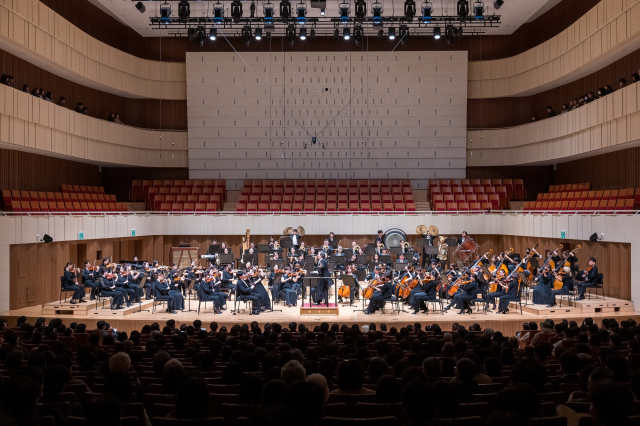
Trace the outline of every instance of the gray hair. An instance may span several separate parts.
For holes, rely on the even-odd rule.
[[[490,338],[492,338],[494,334],[494,330],[491,328],[485,328],[484,333],[485,337]]]
[[[128,374],[131,363],[130,356],[123,352],[118,353],[113,355],[109,360],[109,370],[112,372],[120,372],[126,374]]]
[[[292,384],[299,381],[306,381],[306,370],[300,362],[296,360],[290,360],[282,367],[281,372],[281,377],[284,382],[288,385]]]

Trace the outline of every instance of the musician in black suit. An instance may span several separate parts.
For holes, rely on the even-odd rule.
[[[338,243],[335,240],[335,236],[334,232],[330,232],[329,235],[328,239],[329,245],[333,248],[337,247]]]
[[[455,294],[454,297],[453,307],[460,310],[459,314],[464,314],[465,310],[471,314],[471,309],[468,301],[477,299],[478,284],[477,277],[474,273],[471,277],[471,282],[465,285],[461,285],[461,291]]]
[[[282,271],[280,271],[276,263],[268,276],[268,284],[270,288],[272,301],[274,303],[279,303],[279,298],[280,284],[281,286],[280,280],[275,280],[275,275]]]
[[[584,300],[585,296],[586,288],[595,286],[597,284],[596,280],[598,276],[598,269],[596,265],[596,258],[592,257],[589,260],[589,266],[587,270],[582,274],[584,277],[584,282],[578,282],[577,284],[579,296],[576,300]]]
[[[499,277],[495,277],[489,282],[488,287],[490,287],[492,282],[498,282],[498,284],[495,292],[492,292],[488,294],[485,300],[486,300],[487,305],[491,303],[492,305],[491,311],[496,309],[496,298],[500,298],[506,294],[506,290],[500,285],[499,281]],[[499,274],[499,272],[496,273]]]
[[[393,284],[390,279],[376,288],[373,295],[370,300],[369,307],[365,310],[365,314],[373,314],[377,309],[381,309],[383,305],[386,300],[390,300],[393,296]]]
[[[212,276],[208,278],[203,280],[200,284],[197,291],[199,299],[202,301],[212,301],[214,304],[214,314],[222,314],[221,309],[224,299],[222,292],[216,292],[214,286],[217,281],[219,286],[219,280],[218,280]]]
[[[333,249],[329,244],[329,240],[327,239],[325,239],[323,243],[323,246],[319,249],[325,252],[328,257],[330,257],[333,253]]]
[[[463,243],[468,237],[468,233],[465,231],[463,231],[461,235],[462,236],[457,239],[457,245],[459,245]]]
[[[109,257],[105,257],[100,265],[97,270],[95,277],[97,279],[105,275],[108,271],[107,265],[108,266],[110,262]]]
[[[379,241],[384,247],[385,243],[385,240],[384,233],[382,230],[378,230],[377,235],[374,241],[377,247],[378,243]]]
[[[73,290],[74,292],[72,297],[70,303],[76,304],[76,301],[80,303],[87,303],[84,299],[84,289],[77,284],[77,276],[74,269],[74,265],[69,261],[65,266],[64,270],[63,281],[62,285],[64,289],[69,290]]]
[[[122,309],[122,305],[124,304],[124,293],[118,290],[114,282],[116,280],[109,280],[105,277],[99,277],[98,281],[100,288],[100,296],[108,296],[112,298],[111,309],[113,310]]]
[[[422,247],[422,259],[421,266],[424,268],[427,263],[427,259],[432,261],[436,259],[437,255],[433,254],[429,255],[428,256],[426,252],[427,246]],[[435,237],[431,235],[431,234],[428,230],[427,233],[423,234],[423,238],[427,240],[428,241],[427,245],[429,246],[427,247],[434,247],[434,241]]]
[[[230,289],[230,294],[235,292],[236,286],[230,282],[233,278],[232,269],[231,264],[228,264],[225,269],[222,273],[222,280],[221,284],[222,288],[225,288]]]
[[[510,302],[518,299],[519,283],[517,279],[513,278],[509,283],[506,290],[506,294],[500,297],[498,308],[498,313],[507,314],[509,310],[508,307]]]
[[[90,295],[90,300],[95,300],[97,290],[99,285],[97,280],[95,272],[89,269],[91,263],[88,259],[84,263],[84,268],[82,271],[82,281],[83,285],[91,288]]]
[[[135,297],[136,291],[133,289],[128,287],[128,277],[124,268],[124,267],[120,266],[117,270],[117,280],[115,284],[118,289],[125,294],[125,300],[127,307],[130,307],[132,302]]]
[[[316,290],[316,298],[315,305],[319,305],[321,303],[325,303],[328,307],[328,290],[331,285],[330,274],[328,267],[328,261],[326,260],[326,256],[324,252],[320,251],[316,257],[317,261],[316,271],[320,277],[326,277],[323,279],[317,279],[318,282]]]
[[[141,272],[132,270],[133,266],[134,265],[128,264],[125,267],[129,283],[127,284],[128,288],[135,290],[135,296],[136,302],[140,302],[144,292],[143,288],[139,286],[141,279]]]
[[[169,294],[169,289],[168,285],[164,282],[159,280],[157,273],[153,273],[151,279],[153,287],[153,293],[156,300],[163,301],[167,301],[167,313],[176,314],[175,309],[175,298]]]
[[[428,305],[424,302],[432,300],[437,300],[437,287],[440,283],[440,278],[434,271],[430,275],[432,279],[425,283],[422,278],[420,282],[416,288],[420,288],[413,296],[412,301],[413,301],[412,305],[414,309],[413,315],[418,313],[421,308],[424,313],[428,313]],[[422,269],[418,277],[422,277]]]
[[[257,316],[260,312],[260,297],[256,293],[253,287],[249,283],[249,278],[245,272],[237,282],[236,288],[238,300],[241,301],[252,301],[252,306],[253,314]]]
[[[295,250],[298,250],[300,247],[301,241],[296,228],[294,228],[292,232],[291,238],[292,246]]]
[[[169,287],[169,295],[174,297],[175,301],[175,309],[180,310],[185,310],[184,298],[180,290],[180,278],[178,274],[174,274],[172,279],[171,276],[167,278],[168,282],[167,283]]]

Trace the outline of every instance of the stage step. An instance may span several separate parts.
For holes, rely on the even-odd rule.
[[[634,308],[632,301],[623,300],[614,298],[604,298],[606,299],[592,297],[591,300],[588,299],[576,301],[571,301],[569,305],[581,308],[583,313],[599,313],[622,312],[633,312]],[[567,301],[563,299],[563,304],[567,303]]]
[[[554,307],[548,308],[544,305],[532,305],[534,304],[526,305],[522,304],[522,311],[533,314],[545,316],[551,315],[564,314],[582,314],[582,309],[577,307],[567,306],[563,305],[561,309],[559,305]],[[509,310],[513,312],[519,311],[519,305],[515,303],[510,303]]]
[[[132,306],[121,310],[111,311],[109,301],[105,299],[103,308],[103,302],[99,302],[97,310],[94,302],[90,302],[78,304],[72,304],[68,302],[59,303],[54,302],[42,305],[41,315],[69,315],[85,317],[90,316],[125,316],[144,310],[151,309],[153,300],[143,300],[142,304],[132,304]]]

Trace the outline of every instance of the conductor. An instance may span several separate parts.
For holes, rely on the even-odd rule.
[[[316,270],[319,277],[325,277],[324,279],[322,278],[318,279],[318,282],[316,292],[316,298],[315,305],[319,305],[323,302],[328,308],[328,290],[331,284],[330,276],[330,272],[328,268],[328,262],[326,259],[326,255],[323,251],[319,251],[316,258],[317,262]]]

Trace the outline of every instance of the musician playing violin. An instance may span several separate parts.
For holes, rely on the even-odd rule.
[[[458,302],[460,296],[464,295],[462,283],[470,284],[469,270],[465,269],[458,278],[451,279],[450,283],[453,288],[453,284],[457,281],[460,286],[457,292],[451,297],[449,305],[444,308],[444,311],[448,311],[452,307],[456,306]],[[446,294],[449,294],[448,290]],[[476,289],[477,292],[477,286]]]
[[[577,284],[579,296],[576,300],[584,300],[585,296],[586,288],[596,286],[597,284],[598,270],[596,264],[596,258],[592,257],[589,260],[589,265],[587,269],[581,274],[584,278],[584,281]]]
[[[95,300],[97,289],[98,291],[98,283],[97,272],[91,269],[91,263],[88,259],[84,263],[84,268],[82,271],[82,283],[86,286],[91,288],[90,296],[90,300]]]
[[[297,284],[297,279],[296,275],[289,266],[287,266],[281,278],[281,284],[280,288],[284,295],[286,305],[290,308],[297,305],[297,296],[296,291],[293,287],[294,279]]]
[[[509,311],[508,307],[510,302],[518,299],[519,295],[519,283],[516,278],[511,276],[510,280],[507,286],[505,286],[505,294],[500,297],[497,314],[507,314]]]
[[[222,305],[226,304],[226,295],[220,291],[221,282],[219,278],[219,274],[214,267],[209,272],[209,274],[199,285],[196,291],[200,300],[205,301],[212,301],[214,304],[214,314],[221,314]]]
[[[495,277],[490,280],[488,285],[489,287],[494,283],[498,283],[496,291],[492,292],[487,295],[486,301],[487,305],[492,304],[491,310],[496,310],[496,298],[500,298],[506,294],[506,290],[501,284],[501,280],[504,279],[504,274],[503,270],[498,270]]]
[[[412,314],[417,315],[420,309],[424,313],[428,313],[428,306],[425,302],[433,300],[437,300],[437,288],[440,283],[440,277],[436,270],[432,271],[430,274],[426,273],[420,267],[416,271],[417,277],[421,282],[412,290],[412,294],[416,290],[413,296],[410,296],[411,306],[413,306],[414,310]],[[425,278],[431,278],[430,280]]]
[[[64,272],[62,281],[62,285],[64,289],[71,290],[74,292],[70,302],[71,304],[82,303],[87,303],[84,299],[84,289],[78,285],[77,279],[77,275],[78,271],[73,263],[69,262],[65,265]]]
[[[453,307],[460,310],[459,314],[463,314],[466,312],[470,314],[472,313],[469,301],[477,299],[478,283],[476,274],[471,274],[470,281],[466,285],[464,280],[461,284],[461,290],[454,295]]]

